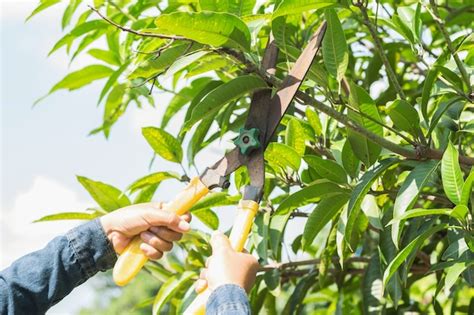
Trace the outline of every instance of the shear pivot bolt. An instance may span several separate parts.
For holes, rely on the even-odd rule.
[[[252,151],[261,147],[261,142],[260,144],[259,138],[260,130],[257,128],[246,129],[242,128],[241,130],[240,128],[239,136],[234,140],[234,144],[238,147],[239,147],[241,153],[245,155],[249,155]]]

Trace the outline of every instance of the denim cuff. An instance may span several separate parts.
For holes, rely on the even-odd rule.
[[[99,271],[104,271],[113,267],[117,259],[117,255],[115,253],[112,245],[108,239],[99,220],[100,219],[94,219],[69,231],[66,236],[79,264],[86,278],[88,278],[94,275]]]
[[[250,307],[247,295],[244,289],[237,285],[233,284],[226,284],[218,287],[212,292],[208,300],[206,307],[206,315],[237,314],[250,314]]]

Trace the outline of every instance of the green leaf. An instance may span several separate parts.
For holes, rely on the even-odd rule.
[[[133,204],[136,204],[149,202],[152,200],[155,193],[158,187],[158,184],[153,184],[155,185],[151,185],[144,188],[140,191],[133,201]]]
[[[48,93],[48,95],[58,90],[62,89],[66,89],[70,91],[80,88],[91,83],[95,81],[109,76],[113,73],[113,69],[103,65],[90,65],[79,70],[72,72],[65,76],[62,80],[55,84],[52,88]],[[35,102],[36,103],[43,99],[43,97]]]
[[[85,212],[65,212],[48,215],[42,217],[32,222],[56,221],[57,220],[92,220],[102,215],[100,213],[96,211],[91,213]]]
[[[164,71],[177,59],[183,54],[190,49],[190,44],[179,44],[162,51],[158,58],[152,58],[140,64],[129,76],[130,79],[143,78],[150,78]]]
[[[429,209],[419,208],[415,208],[417,209],[408,210],[398,217],[392,219],[392,220],[387,224],[392,225],[398,222],[412,218],[435,215],[443,215],[452,216],[452,212],[453,210],[449,208]]]
[[[349,54],[347,44],[342,26],[334,9],[325,9],[325,15],[327,23],[327,29],[322,42],[322,50],[324,63],[327,70],[331,75],[339,81],[343,78],[348,66]]]
[[[297,152],[291,147],[287,145],[281,143],[271,142],[265,151],[265,158],[271,165],[281,169],[284,171],[288,168],[298,172],[301,163],[301,159]]]
[[[109,78],[103,88],[101,92],[97,103],[99,104],[109,91],[117,82],[121,74],[128,68],[129,64],[130,63],[126,62],[119,68],[111,74]]]
[[[445,152],[444,152],[441,163],[441,172],[443,187],[447,197],[456,205],[460,204],[462,195],[463,185],[463,178],[458,159],[459,153],[451,142],[449,142]]]
[[[297,279],[298,283],[297,283],[282,312],[283,315],[296,314],[301,314],[306,305],[304,302],[305,297],[307,293],[311,288],[314,284],[316,278],[317,272],[313,271],[301,279]]]
[[[432,161],[421,162],[411,171],[398,191],[394,206],[393,217],[396,220],[404,214],[417,200],[419,194],[434,172],[438,169],[439,161]],[[392,239],[395,245],[398,247],[398,243],[400,231],[399,221],[395,221],[392,225]]]
[[[39,4],[31,13],[25,20],[25,22],[27,21],[37,14],[46,9],[62,1],[60,0],[44,0],[39,3]]]
[[[153,127],[146,127],[142,129],[142,133],[145,138],[154,151],[163,158],[169,161],[177,163],[181,163],[183,156],[182,148],[178,140],[170,134],[164,130],[159,128]]]
[[[385,159],[378,164],[373,167],[363,175],[360,181],[354,189],[351,195],[348,206],[348,218],[347,223],[345,229],[345,238],[348,244],[352,244],[352,236],[355,224],[360,213],[361,209],[361,205],[363,201],[365,196],[369,190],[374,181],[387,169],[399,161],[396,159]]]
[[[239,16],[251,15],[256,2],[256,0],[222,0],[218,1],[212,0],[198,0],[202,10],[217,12],[231,13]]]
[[[316,236],[326,225],[330,220],[332,220],[346,203],[349,198],[349,194],[338,194],[322,199],[311,213],[308,219],[304,228],[303,237],[303,249],[311,245],[313,241]]]
[[[82,176],[77,176],[77,179],[88,192],[101,208],[107,211],[111,211],[130,205],[130,201],[127,196],[123,194],[120,190],[110,185],[106,184],[102,182],[92,180]]]
[[[472,167],[470,172],[463,186],[461,196],[460,204],[463,205],[467,206],[473,189],[474,177],[474,167]]]
[[[210,117],[203,119],[195,130],[190,141],[188,145],[187,152],[187,158],[190,165],[194,164],[194,159],[196,155],[202,148],[206,146],[206,142],[204,140],[212,125],[214,121],[214,117]]]
[[[449,297],[450,290],[453,285],[460,279],[460,276],[469,266],[474,264],[474,262],[470,261],[472,262],[463,262],[457,263],[452,266],[449,267],[445,269],[446,275],[444,283],[444,287],[445,295]]]
[[[199,209],[201,210],[194,211],[192,212],[194,217],[195,216],[203,223],[208,227],[213,230],[217,230],[219,227],[219,219],[215,212],[210,209]]]
[[[195,272],[187,271],[179,276],[174,276],[170,278],[161,286],[159,291],[155,298],[153,305],[153,309],[152,311],[153,315],[157,315],[162,313],[161,311],[167,302],[169,300],[182,288],[189,283],[192,277],[196,275]]]
[[[188,103],[192,101],[198,93],[204,89],[212,80],[208,77],[202,77],[204,78],[199,78],[193,81],[190,86],[185,87],[178,92],[169,103],[162,118],[161,124],[161,128],[165,128],[169,122],[172,117],[182,108]]]
[[[379,253],[375,252],[372,256],[370,260],[368,265],[363,278],[362,289],[362,294],[364,314],[371,314],[369,315],[381,314],[384,302],[384,291],[382,281],[382,272]]]
[[[109,64],[117,66],[120,66],[121,64],[119,57],[113,52],[109,50],[106,50],[94,48],[88,51],[88,54],[97,59],[101,61],[103,61]]]
[[[438,65],[437,68],[438,70],[445,79],[450,83],[451,83],[454,88],[458,88],[461,92],[463,89],[463,82],[461,78],[455,73],[449,69],[445,67]]]
[[[406,260],[410,254],[417,252],[420,247],[422,246],[426,239],[437,232],[447,228],[449,226],[446,224],[439,224],[432,227],[424,232],[418,236],[400,251],[397,255],[389,264],[386,269],[384,273],[383,280],[383,284],[385,287],[388,282],[395,272],[400,266]]]
[[[180,177],[179,174],[172,172],[157,172],[143,177],[137,180],[131,184],[128,188],[128,190],[132,193],[138,190],[148,187],[148,186],[160,184],[163,180],[170,179],[178,179],[179,181]]]
[[[309,106],[307,106],[305,111],[307,119],[310,125],[314,131],[315,135],[320,136],[323,134],[323,131],[321,122],[317,113],[312,110]]]
[[[62,19],[62,24],[61,24],[63,29],[67,26],[68,26],[72,18],[72,17],[80,3],[83,1],[81,0],[70,0],[68,5],[65,10]]]
[[[266,83],[259,77],[252,75],[244,75],[233,79],[217,87],[204,97],[195,107],[192,111],[191,117],[188,119],[181,130],[187,131],[198,121],[204,118],[213,116],[220,110],[222,106],[237,98],[253,93],[253,92],[267,87]]]
[[[451,215],[455,218],[462,222],[466,219],[465,218],[469,211],[468,207],[464,205],[460,204],[453,208]]]
[[[341,155],[342,163],[343,166],[346,171],[352,178],[356,178],[358,176],[360,169],[360,162],[353,151],[349,141],[347,139],[344,143]]]
[[[286,137],[285,135],[286,144],[294,149],[300,156],[304,155],[306,147],[305,140],[305,132],[302,126],[296,118],[292,118],[288,123],[286,130]]]
[[[282,0],[279,5],[272,15],[272,19],[274,19],[281,16],[290,15],[300,14],[306,11],[319,9],[331,6],[335,6],[338,2],[335,0]]]
[[[235,196],[230,196],[225,192],[216,192],[207,195],[198,201],[189,211],[192,212],[210,208],[213,207],[218,207],[231,205],[235,205],[240,198],[239,194]]]
[[[376,162],[381,152],[381,148],[379,145],[372,142],[365,137],[351,130],[347,130],[348,138],[355,155],[368,167]],[[351,106],[355,109],[377,121],[381,122],[381,119],[375,103],[367,92],[363,89],[355,84],[351,83],[349,102]],[[348,110],[348,117],[355,121],[364,128],[379,136],[383,137],[383,130],[382,126],[367,118],[360,115],[352,110]]]
[[[397,128],[403,131],[410,133],[411,135],[416,136],[419,129],[419,123],[418,114],[415,108],[406,101],[404,100],[396,100],[388,107],[388,113],[392,121]]]
[[[346,192],[348,192],[336,184],[325,180],[317,180],[311,184],[292,194],[282,201],[279,205],[271,219],[270,226],[270,238],[271,246],[274,252],[277,253],[281,242],[282,233],[293,210],[299,207],[316,202],[323,197],[328,197],[335,194],[340,194]]]
[[[422,114],[426,122],[429,120],[428,113],[428,103],[431,96],[431,91],[433,88],[435,84],[434,84],[438,76],[438,71],[436,67],[431,69],[430,69],[424,81],[422,92],[421,103],[421,108]]]
[[[343,184],[347,183],[347,175],[343,167],[338,164],[334,161],[330,160],[325,160],[317,156],[311,155],[305,155],[303,158],[309,166],[315,170],[318,175],[331,181],[338,183]]]
[[[167,34],[172,34],[182,36],[200,43],[218,47],[223,47],[238,48],[248,52],[250,48],[250,33],[246,24],[235,15],[227,13],[205,12],[173,12],[175,13],[161,15],[154,21],[160,33]]]
[[[442,258],[442,260],[452,260],[452,259],[456,260],[462,257],[465,252],[469,250],[469,248],[464,238],[460,238],[450,244],[443,253]]]
[[[126,88],[124,84],[120,84],[115,86],[109,94],[105,103],[104,109],[103,120],[103,124],[100,130],[103,130],[106,139],[109,135],[110,129],[113,125],[125,111],[128,105],[130,99],[128,98],[124,99],[126,95],[125,93]]]
[[[168,79],[178,72],[186,68],[187,67],[200,59],[208,53],[207,51],[198,51],[182,57],[178,59],[171,65],[163,76],[163,79]]]
[[[66,45],[71,45],[74,40],[87,33],[94,31],[104,30],[111,25],[103,20],[99,19],[97,20],[93,20],[89,21],[79,24],[75,27],[67,34],[60,39],[53,47],[49,52],[48,56],[60,48]]]

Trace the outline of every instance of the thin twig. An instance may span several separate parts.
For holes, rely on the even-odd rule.
[[[271,264],[263,266],[258,271],[269,271],[275,269],[281,270],[295,268],[301,266],[316,265],[321,263],[321,259],[311,259],[307,260],[297,261],[283,263]],[[345,260],[345,264],[354,263],[368,263],[370,259],[366,257],[350,257]],[[339,257],[332,257],[332,262],[339,262]]]
[[[112,0],[108,0],[107,2],[121,13],[129,19],[134,22],[138,20],[137,19],[131,15],[127,12],[126,12],[118,5],[113,1]]]
[[[430,0],[431,10],[427,6],[427,11],[431,14],[434,20],[442,34],[446,42],[448,50],[449,50],[458,68],[465,83],[469,90],[469,95],[472,91],[472,87],[470,83],[470,79],[468,74],[456,51],[453,46],[452,42],[446,29],[443,21],[440,17],[437,6],[436,2],[434,0]]]
[[[110,24],[123,31],[144,37],[149,37],[165,39],[180,40],[191,40],[184,37],[178,36],[168,35],[158,34],[146,32],[140,32],[126,27],[116,23],[107,17],[103,15],[100,11],[93,7],[89,5],[88,7],[93,11],[98,14],[101,18]]]
[[[370,21],[365,4],[360,1],[356,1],[355,4],[360,10],[363,18],[363,22],[367,27],[371,36],[374,41],[374,45],[383,63],[389,79],[392,83],[399,96],[404,100],[407,99],[398,80],[394,70],[393,70],[385,53],[380,38],[378,37],[376,29]]]

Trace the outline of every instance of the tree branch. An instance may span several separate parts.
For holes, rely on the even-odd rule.
[[[441,160],[443,153],[441,150],[432,149],[423,145],[416,146],[415,149],[407,148],[392,142],[367,130],[354,121],[350,119],[345,115],[314,99],[309,95],[301,91],[297,91],[296,97],[301,100],[304,104],[312,106],[336,120],[355,132],[365,137],[375,143],[393,152],[410,159],[422,160],[425,159],[434,159]],[[261,70],[254,64],[248,60],[243,54],[228,48],[219,48],[214,51],[226,54],[233,57],[243,64],[249,72],[253,72],[259,75],[271,85],[278,86],[279,81],[276,77],[272,76]],[[106,21],[119,29],[139,36],[178,40],[190,40],[183,37],[140,32],[127,28],[116,23],[103,15],[96,8],[88,7],[95,12]],[[474,165],[474,158],[460,155],[459,158],[460,163],[467,165]],[[382,60],[386,60],[388,65],[387,72],[388,74],[391,70],[396,83],[401,93],[403,93],[389,64],[383,51],[378,51],[381,55]],[[366,8],[361,10],[367,15]],[[380,41],[377,36],[375,41]],[[370,24],[369,29],[373,26]]]
[[[283,263],[271,264],[263,266],[258,271],[269,271],[275,269],[281,270],[295,268],[301,266],[316,265],[321,263],[321,259],[311,259],[307,260],[297,261]],[[370,259],[366,257],[350,257],[345,260],[344,264],[355,263],[368,263]],[[332,257],[332,262],[339,262],[339,257]]]
[[[371,141],[395,153],[410,159],[419,160],[432,159],[441,160],[444,152],[421,144],[413,148],[409,148],[399,145],[369,131],[343,114],[315,99],[311,96],[301,91],[297,91],[296,96],[302,104],[313,106],[320,111],[331,117],[353,131],[365,137]],[[263,71],[250,61],[242,54],[234,50],[226,48],[222,48],[216,51],[230,55],[238,61],[246,66],[248,72],[252,72],[257,74],[263,78],[270,86],[277,86],[281,83],[279,79]],[[474,164],[474,158],[461,155],[459,155],[459,162],[469,166]]]
[[[88,7],[93,11],[98,14],[101,18],[110,24],[123,31],[144,37],[149,37],[165,39],[180,40],[190,40],[186,38],[179,36],[165,35],[146,32],[140,32],[126,27],[116,23],[107,17],[103,15],[100,11],[93,7],[89,5]]]

